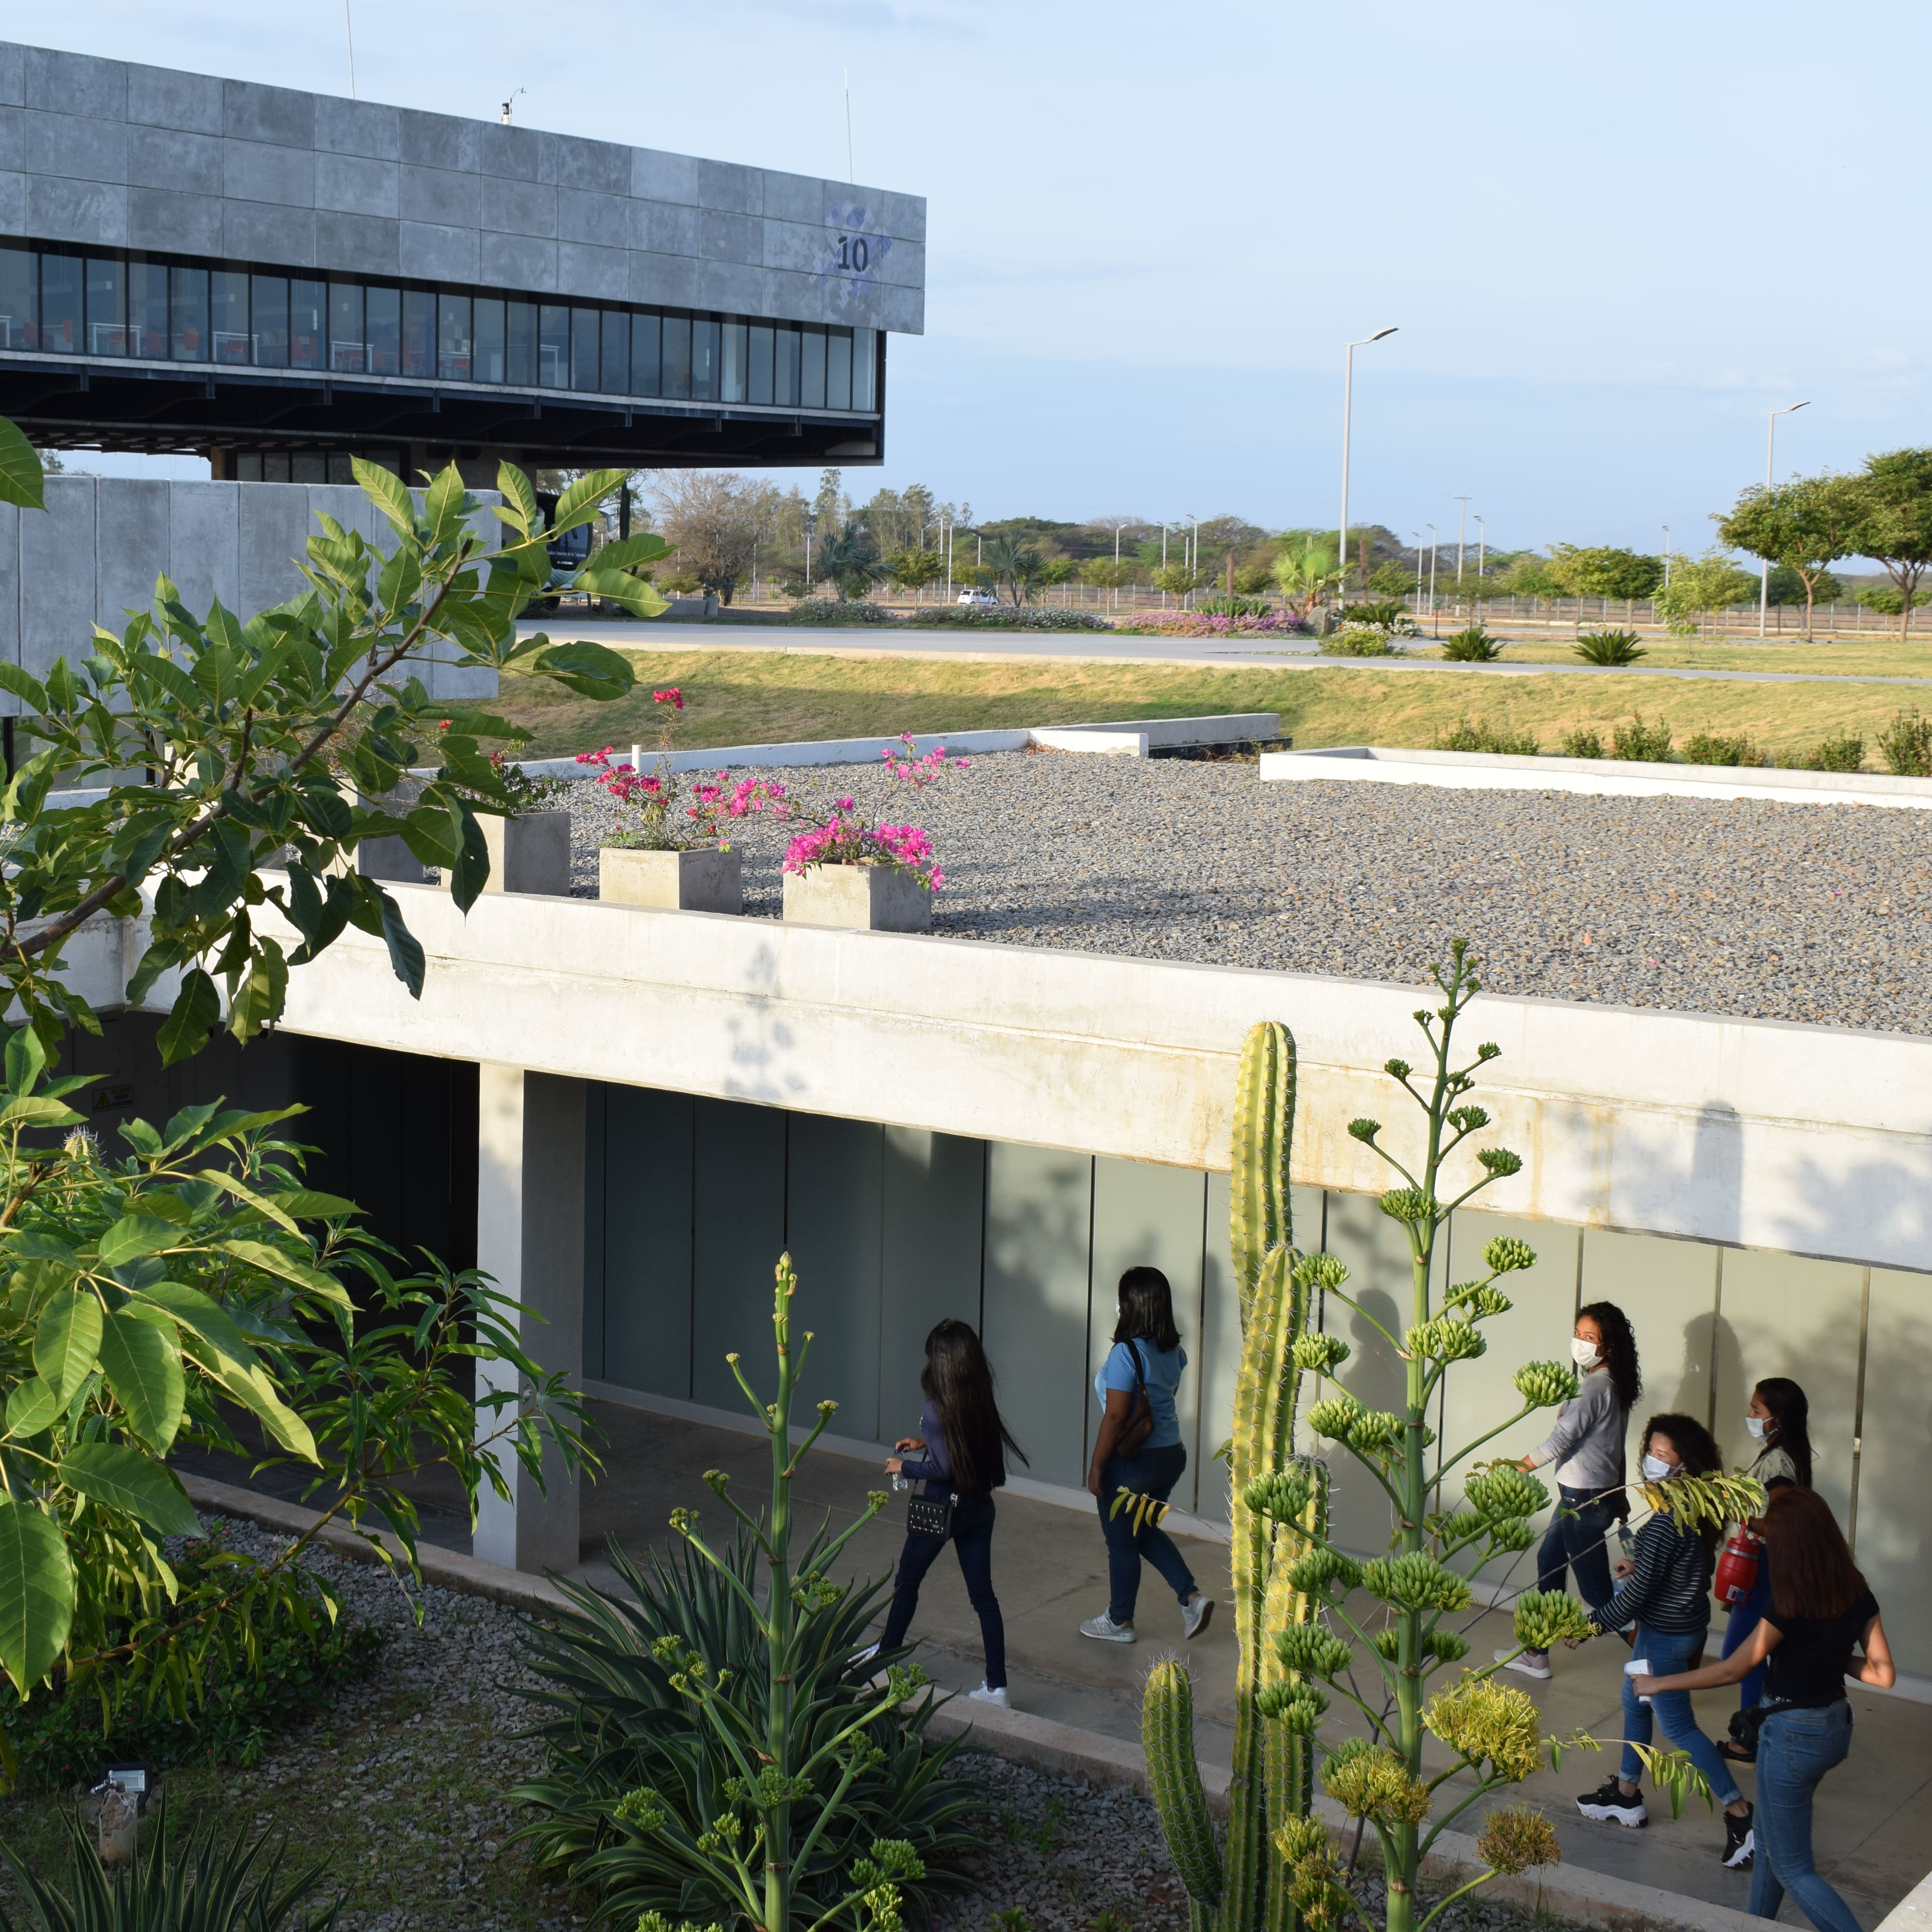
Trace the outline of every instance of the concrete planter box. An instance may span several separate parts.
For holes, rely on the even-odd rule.
[[[786,874],[784,878],[783,916],[787,922],[817,926],[899,932],[928,932],[932,926],[933,896],[911,872],[895,866],[828,863],[815,866],[802,874]]]
[[[538,812],[512,820],[478,814],[491,870],[485,891],[532,893],[566,897],[569,893],[571,870],[571,815],[566,810]]]
[[[706,848],[680,850],[657,850],[606,846],[599,854],[599,898],[606,902],[736,915],[742,912],[742,853]]]

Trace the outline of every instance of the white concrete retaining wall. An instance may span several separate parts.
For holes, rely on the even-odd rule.
[[[1264,782],[1347,781],[1476,790],[1555,790],[1596,796],[1675,796],[1720,800],[1752,798],[1790,803],[1858,803],[1919,809],[1932,808],[1932,780],[1863,773],[1834,773],[1761,767],[1735,767],[1350,746],[1262,754],[1260,774]]]
[[[514,895],[486,895],[464,919],[436,888],[392,887],[429,960],[420,1004],[395,981],[381,944],[352,930],[290,980],[289,1028],[382,1047],[1196,1168],[1226,1169],[1237,1054],[1252,1022],[1284,1020],[1298,1040],[1304,1081],[1294,1177],[1307,1185],[1374,1193],[1387,1177],[1346,1123],[1372,1113],[1406,1136],[1408,1102],[1378,1070],[1390,1054],[1414,1051],[1414,987],[948,940],[794,927],[778,922]],[[1466,1030],[1503,1048],[1478,1093],[1526,1167],[1483,1197],[1495,1213],[1670,1234],[1910,1270],[1932,1266],[1932,1039],[1484,994]]]
[[[46,478],[44,512],[0,506],[0,657],[42,676],[59,656],[76,663],[89,651],[94,626],[122,632],[133,612],[151,608],[158,575],[167,574],[192,612],[203,616],[215,599],[244,620],[306,588],[296,565],[324,512],[386,553],[394,548],[394,532],[358,486],[188,482],[58,475]],[[433,696],[452,699],[494,697],[495,674],[428,662],[422,672]],[[501,530],[488,507],[500,500],[492,493],[474,493],[484,506],[476,525],[494,548]],[[0,715],[19,715],[20,700],[0,692]]]
[[[1230,714],[1054,727],[975,730],[953,734],[914,734],[914,750],[920,756],[941,746],[954,754],[973,756],[1034,748],[1146,758],[1156,751],[1270,742],[1280,735],[1278,713]],[[898,737],[865,737],[719,747],[673,752],[667,761],[673,771],[771,768],[880,762],[885,752],[902,748]],[[524,761],[521,769],[530,776],[574,778],[586,776],[588,769],[573,758]],[[648,749],[640,748],[644,764],[654,766],[657,760]]]

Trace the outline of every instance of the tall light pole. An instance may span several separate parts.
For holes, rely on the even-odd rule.
[[[1773,458],[1775,424],[1778,416],[1809,406],[1807,400],[1768,412],[1766,487],[1768,491],[1773,485]],[[1759,634],[1761,638],[1766,635],[1768,609],[1769,559],[1762,560]]]
[[[1664,538],[1664,588],[1669,587],[1671,560],[1670,532],[1669,525],[1662,525]]]
[[[1193,513],[1188,513],[1190,527],[1187,569],[1191,580],[1198,572],[1198,517]],[[1193,588],[1190,580],[1190,586],[1184,601],[1184,608],[1191,609]]]
[[[1480,583],[1484,575],[1486,537],[1486,528],[1484,518],[1479,514],[1474,518],[1478,526],[1478,580]]]
[[[1432,619],[1432,631],[1440,630],[1435,616],[1437,548],[1436,526],[1432,524],[1425,524],[1430,536],[1429,583],[1429,601]]]
[[[1423,545],[1420,532],[1412,530],[1412,536],[1416,546],[1416,585],[1415,588],[1416,614],[1419,618],[1422,610],[1423,586]]]
[[[1118,572],[1120,562],[1120,535],[1125,525],[1122,523],[1116,525],[1114,530],[1114,580],[1112,588],[1112,608],[1117,610],[1118,605]]]
[[[1346,346],[1343,438],[1340,514],[1338,544],[1342,589],[1345,593],[1348,563],[1347,549],[1352,373],[1352,353],[1354,347],[1378,341],[1398,332],[1393,325]]]
[[[1470,499],[1467,495],[1458,495],[1456,499],[1459,503],[1458,557],[1456,580],[1460,594],[1463,574],[1467,513],[1467,504]]]

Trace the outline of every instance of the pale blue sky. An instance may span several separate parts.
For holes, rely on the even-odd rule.
[[[1809,398],[1779,429],[1778,472],[1856,465],[1869,450],[1932,440],[1923,329],[1932,259],[1920,232],[1924,133],[1915,94],[1931,34],[1923,7],[1868,0],[1654,4],[1288,6],[1217,0],[1186,8],[924,0],[725,0],[620,8],[353,0],[359,92],[440,111],[493,116],[513,86],[520,122],[814,173],[846,172],[842,70],[850,69],[856,178],[930,198],[928,334],[892,340],[889,461],[850,483],[923,482],[982,515],[1243,514],[1268,526],[1332,520],[1338,505],[1341,344],[1394,322],[1400,334],[1358,354],[1352,511],[1408,533],[1431,520],[1452,542],[1460,491],[1504,546],[1571,540],[1701,548],[1714,511],[1762,474],[1766,409]],[[0,29],[47,44],[298,86],[348,92],[341,0],[272,8],[255,0],[94,1]]]

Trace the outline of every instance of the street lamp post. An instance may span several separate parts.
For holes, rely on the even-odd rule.
[[[1190,580],[1190,587],[1184,600],[1184,609],[1191,609],[1193,592],[1192,580],[1198,569],[1198,518],[1194,513],[1188,513],[1190,530],[1188,534],[1187,568]]]
[[[1346,346],[1343,439],[1338,550],[1342,587],[1345,592],[1348,563],[1347,549],[1352,374],[1352,353],[1354,347],[1378,341],[1397,332],[1393,325]]]
[[[1768,412],[1766,487],[1768,491],[1773,485],[1773,458],[1775,422],[1779,416],[1809,406],[1807,400]],[[1758,635],[1762,638],[1766,635],[1768,609],[1769,559],[1761,560],[1760,610]]]
[[[1416,574],[1415,598],[1416,614],[1418,618],[1422,614],[1423,586],[1423,547],[1420,531],[1412,530],[1412,536],[1416,546]]]
[[[1432,634],[1439,634],[1439,626],[1436,611],[1436,585],[1437,553],[1436,531],[1432,524],[1425,524],[1430,536],[1429,584],[1429,596]]]
[[[1456,582],[1460,596],[1463,576],[1468,501],[1471,500],[1467,495],[1458,495],[1456,499],[1459,503],[1458,557]]]
[[[1478,526],[1478,584],[1484,578],[1485,567],[1486,526],[1484,518],[1479,514],[1474,518]]]
[[[1670,532],[1669,525],[1662,525],[1662,529],[1665,541],[1664,554],[1664,588],[1669,588],[1671,560]]]
[[[1114,526],[1114,582],[1112,587],[1112,608],[1117,611],[1118,606],[1118,570],[1120,562],[1120,533],[1125,526],[1124,523]]]

